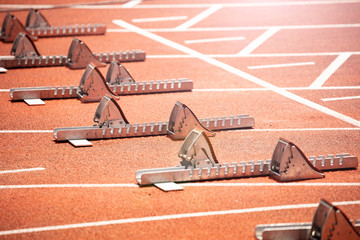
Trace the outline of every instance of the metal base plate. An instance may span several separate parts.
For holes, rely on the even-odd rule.
[[[45,102],[40,99],[24,99],[25,103],[29,105],[29,106],[38,105],[45,105]]]
[[[166,192],[169,191],[183,190],[183,187],[173,182],[166,182],[164,183],[155,183],[154,185],[160,189]]]
[[[77,140],[69,140],[70,144],[74,146],[75,147],[85,147],[92,146],[92,143],[89,141],[85,139],[81,139]]]

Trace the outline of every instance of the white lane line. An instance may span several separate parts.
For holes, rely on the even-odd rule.
[[[45,170],[46,169],[42,167],[38,167],[36,168],[20,169],[10,170],[6,170],[0,171],[0,174],[17,173],[22,172],[37,171]]]
[[[342,97],[328,98],[324,98],[320,99],[323,101],[333,101],[344,100],[359,99],[360,99],[360,96],[349,96],[347,97]]]
[[[132,20],[133,23],[148,22],[155,22],[164,21],[168,21],[183,20],[189,18],[186,16],[173,16],[171,17],[165,17],[149,18],[133,19]]]
[[[246,38],[242,36],[238,36],[240,37],[229,37],[219,38],[203,39],[189,40],[183,41],[187,44],[200,43],[204,43],[215,42],[230,41],[243,40]]]
[[[131,0],[121,6],[124,8],[132,8],[141,3],[143,1],[141,0]]]
[[[0,133],[53,133],[53,130],[0,130]]]
[[[238,55],[247,55],[249,54],[257,48],[272,36],[280,30],[280,28],[272,27],[266,31],[244,48],[239,52],[238,51]]]
[[[341,54],[317,77],[317,79],[308,87],[313,88],[321,88],[324,83],[338,70],[341,66],[352,54],[348,52],[346,52]]]
[[[302,66],[313,65],[316,63],[312,62],[301,62],[297,63],[293,63],[277,64],[265,65],[253,66],[249,66],[246,68],[251,69],[256,69],[273,68],[278,68],[287,67]]]
[[[276,183],[278,182],[270,183],[205,183],[181,183],[180,185],[187,187],[292,187],[296,186],[301,187],[355,187],[360,186],[360,182],[346,182],[324,183]],[[130,188],[135,187],[140,188],[138,184],[117,183],[113,184],[45,184],[23,185],[0,185],[0,190],[13,189],[37,189],[60,188]]]
[[[122,20],[113,20],[113,23],[118,25],[124,28],[130,29],[135,32],[146,37],[183,52],[187,54],[195,56],[199,59],[210,64],[220,68],[226,71],[234,74],[238,76],[251,82],[261,86],[281,95],[287,98],[326,114],[342,120],[355,126],[360,127],[360,121],[357,120],[335,111],[316,103],[273,85],[252,75],[242,71],[225,63],[209,57],[189,48],[152,33],[149,32],[130,24]]]
[[[217,11],[222,8],[222,5],[220,4],[216,4],[211,6],[204,11],[194,17],[190,19],[184,23],[175,28],[177,30],[184,30],[196,24],[209,16]]]
[[[351,128],[293,128],[285,129],[287,128],[281,129],[250,129],[232,130],[226,131],[229,132],[238,132],[236,131],[243,132],[277,132],[296,131],[344,131],[355,131],[360,130],[360,128],[353,127]],[[53,130],[0,130],[0,134],[3,133],[25,133],[23,134],[32,133],[53,133]],[[268,89],[257,89],[260,90],[264,90],[269,91]]]
[[[0,185],[0,189],[34,189],[43,188],[41,189],[50,188],[116,188],[139,187],[139,185],[135,184],[116,183],[114,184],[43,184],[23,185]]]
[[[58,225],[39,227],[10,230],[0,231],[0,235],[6,235],[19,234],[39,232],[48,231],[54,231],[79,228],[104,226],[121,224],[134,223],[144,222],[159,221],[179,219],[201,217],[235,214],[254,213],[258,212],[279,211],[308,208],[315,208],[320,204],[316,203],[307,203],[303,204],[283,205],[263,207],[259,207],[240,209],[236,209],[215,211],[201,212],[188,213],[168,215],[152,216],[147,217],[131,218],[111,220],[104,221],[90,222],[61,225]],[[360,204],[360,201],[343,201],[339,202],[333,202],[332,204],[336,206],[352,205],[356,205]]]
[[[264,88],[234,88],[216,89],[212,89],[208,88],[210,89],[192,89],[193,92],[235,92],[240,91],[238,92],[257,91],[271,91],[270,89]],[[314,91],[331,90],[335,90],[354,89],[360,89],[360,86],[331,86],[327,87],[323,87],[319,89],[317,89],[306,87],[286,87],[281,89],[295,91],[299,90],[301,91],[305,90]],[[0,92],[8,92],[11,90],[9,89],[0,89]],[[44,130],[40,130],[38,131],[42,131]],[[147,58],[149,58],[148,55]]]
[[[270,26],[257,26],[235,27],[216,27],[192,28],[184,29],[184,30],[172,28],[143,28],[146,30],[152,32],[202,32],[221,31],[225,31],[258,30],[267,30],[270,28],[278,28],[283,30],[306,29],[314,29],[337,28],[358,28],[360,27],[360,23],[355,23],[353,24],[331,24],[309,25],[292,25]],[[127,29],[121,29],[118,28],[114,29],[107,29],[107,32],[131,32]]]

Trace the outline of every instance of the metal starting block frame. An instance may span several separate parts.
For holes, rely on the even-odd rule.
[[[179,102],[176,103],[171,113],[169,122],[154,122],[138,124],[129,124],[122,110],[115,100],[106,94],[99,104],[95,114],[94,120],[97,124],[93,126],[86,127],[54,128],[54,138],[58,141],[69,141],[70,143],[74,140],[93,139],[108,139],[117,138],[136,137],[153,136],[166,135],[174,140],[183,139],[193,129],[198,129],[204,131],[210,136],[216,135],[213,131],[227,130],[231,129],[252,128],[254,125],[254,119],[248,115],[239,115],[236,117],[232,116],[228,117],[198,119],[195,115],[186,105]]]
[[[312,223],[308,222],[300,223],[291,223],[267,224],[257,225],[255,229],[255,237],[259,240],[276,240],[280,239],[303,240],[360,240],[360,218],[352,223],[341,210],[325,200],[322,199],[314,215]]]
[[[160,81],[136,82],[125,68],[120,63],[113,61],[110,65],[105,79],[97,67],[91,64],[88,65],[81,79],[78,87],[73,86],[55,87],[43,87],[21,88],[16,88],[10,89],[10,96],[13,101],[19,101],[23,100],[27,102],[31,99],[60,99],[79,98],[83,103],[92,102],[99,102],[106,94],[114,98],[118,98],[118,96],[123,95],[148,94],[157,93],[165,93],[174,92],[191,91],[193,87],[193,81],[186,78],[174,79]]]
[[[189,134],[185,139],[181,147],[178,155],[181,159],[180,166],[165,168],[138,170],[136,173],[136,179],[139,185],[143,186],[148,185],[155,185],[167,183],[186,182],[224,179],[248,177],[263,176],[270,176],[281,182],[321,178],[326,177],[322,171],[357,168],[358,162],[357,157],[346,154],[341,154],[315,157],[311,157],[309,161],[299,148],[295,144],[284,139],[280,138],[276,146],[271,160],[243,162],[236,162],[221,164],[217,161],[210,141],[204,132],[194,129]]]
[[[110,52],[95,54],[93,54],[86,44],[75,37],[70,46],[67,57],[63,55],[55,56],[41,56],[29,36],[23,33],[19,33],[14,42],[10,54],[12,56],[0,56],[0,67],[7,69],[16,68],[39,67],[43,67],[66,66],[71,69],[79,69],[86,68],[91,63],[98,67],[106,66],[106,63],[110,63],[112,61],[126,62],[145,61],[146,53],[141,50],[135,50],[123,52]]]
[[[104,35],[106,32],[106,24],[87,24],[64,26],[51,26],[44,16],[36,9],[30,9],[26,21],[25,27],[13,14],[7,13],[4,19],[2,26],[0,39],[4,42],[13,42],[17,36],[20,32],[28,34],[32,40],[36,40],[40,37],[57,37],[70,36],[93,35]]]

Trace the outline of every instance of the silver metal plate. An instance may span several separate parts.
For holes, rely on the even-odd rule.
[[[77,140],[69,140],[70,144],[74,146],[75,147],[85,147],[92,146],[92,143],[85,139],[79,139]]]
[[[153,184],[157,187],[162,190],[166,192],[169,191],[174,191],[183,190],[183,187],[173,182],[166,182],[164,183],[159,183]]]
[[[24,99],[25,103],[29,105],[29,106],[40,105],[45,105],[45,102],[40,99]]]

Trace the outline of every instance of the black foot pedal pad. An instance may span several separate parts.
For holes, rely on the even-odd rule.
[[[157,93],[167,93],[174,92],[191,91],[193,87],[193,82],[190,80],[185,78],[179,79],[164,80],[162,81],[136,82],[121,64],[113,61],[111,63],[107,73],[106,80],[96,66],[89,64],[82,77],[78,87],[71,86],[55,87],[43,87],[21,88],[16,88],[10,89],[10,96],[13,101],[18,101],[23,100],[28,104],[34,101],[44,104],[41,100],[48,99],[59,99],[78,98],[83,102],[98,102],[107,94],[115,98],[120,95],[150,94]]]
[[[181,166],[169,168],[139,170],[136,174],[136,178],[139,185],[155,185],[160,188],[161,184],[170,184],[175,187],[175,182],[182,182],[212,180],[261,176],[271,176],[280,181],[288,181],[303,180],[317,178],[323,178],[325,175],[319,170],[334,170],[356,168],[358,165],[358,158],[348,154],[330,155],[326,157],[313,158],[311,163],[296,145],[284,139],[280,139],[275,149],[271,160],[243,162],[235,162],[224,164],[219,164],[216,158],[210,142],[207,136],[204,132],[196,130],[192,130],[185,140],[178,154],[181,159]]]
[[[31,9],[28,14],[25,26],[13,15],[9,13],[5,16],[2,27],[1,32],[1,40],[5,42],[13,42],[18,34],[21,32],[26,33],[34,40],[40,37],[57,37],[70,36],[93,35],[104,35],[106,32],[106,25],[102,24],[84,24],[80,25],[60,26],[51,26],[43,15],[37,10]]]
[[[131,125],[127,123],[115,126],[107,123],[95,125],[90,127],[82,127],[58,128],[54,129],[54,136],[57,141],[70,141],[71,144],[75,140],[94,139],[124,138],[129,137],[157,136],[162,135],[167,135],[173,139],[183,139],[182,136],[186,135],[193,129],[205,129],[209,135],[213,136],[216,134],[211,131],[215,131],[233,129],[250,128],[254,126],[254,119],[247,115],[240,115],[236,117],[208,118],[204,121],[196,118],[196,117],[186,105],[177,102],[175,105],[171,114],[169,122],[154,122]],[[111,109],[112,110],[105,119],[108,121],[118,121],[119,111],[123,117],[123,114],[120,107],[116,101],[107,96],[104,96],[99,105],[94,116],[99,116],[104,113],[103,108]],[[177,113],[182,111],[190,113],[185,118]],[[177,131],[171,130],[173,126],[178,126]],[[189,125],[194,123],[194,122],[198,123],[192,127],[188,127]],[[108,105],[116,105],[113,107],[109,108]],[[185,109],[179,111],[179,107]]]
[[[259,240],[276,240],[280,239],[303,240],[360,240],[360,219],[352,223],[341,210],[330,203],[322,199],[314,215],[312,223],[309,222],[299,223],[267,224],[257,225],[255,229],[255,237]]]
[[[23,33],[19,33],[14,42],[10,54],[12,56],[0,56],[0,66],[7,69],[14,68],[43,67],[66,66],[71,69],[77,69],[86,68],[91,63],[99,67],[104,66],[112,61],[127,62],[144,61],[146,57],[146,53],[141,50],[135,50],[123,52],[112,52],[93,54],[86,44],[78,39],[74,38],[69,49],[67,57],[63,55],[57,56],[41,56],[29,36]]]

